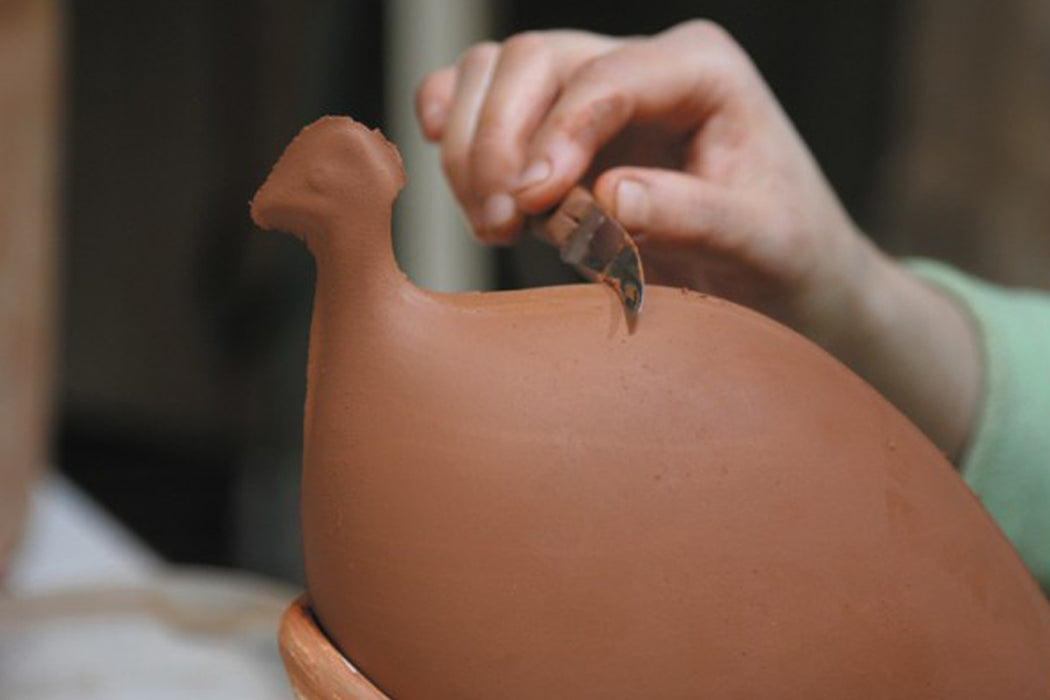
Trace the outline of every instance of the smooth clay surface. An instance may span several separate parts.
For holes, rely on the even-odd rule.
[[[395,700],[470,700],[661,698],[935,699],[1050,698],[1050,608],[1011,547],[944,458],[917,430],[866,384],[802,337],[752,312],[716,299],[657,286],[647,288],[646,308],[631,330],[611,289],[593,283],[505,293],[435,294],[415,288],[397,269],[390,243],[391,205],[405,179],[396,150],[379,135],[345,118],[326,118],[308,128],[291,144],[252,204],[259,225],[300,235],[317,258],[318,274],[308,376],[303,514],[308,585],[319,619],[339,648],[382,692]]]

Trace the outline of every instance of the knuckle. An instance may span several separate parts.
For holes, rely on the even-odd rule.
[[[527,58],[546,55],[550,48],[549,40],[542,32],[534,31],[527,31],[515,35],[504,41],[503,50],[516,57]]]
[[[720,25],[710,20],[700,19],[684,23],[674,29],[681,32],[680,37],[688,48],[688,59],[731,82],[736,82],[746,76],[750,65],[750,59],[728,31]]]
[[[610,60],[606,54],[586,60],[578,69],[574,78],[579,82],[607,88],[615,85],[621,71],[620,67]]]
[[[472,151],[472,155],[482,154],[483,155],[498,155],[506,151],[508,144],[506,132],[497,124],[491,124],[479,129],[475,136]]]
[[[618,124],[626,121],[632,107],[632,100],[622,89],[612,89],[588,102],[573,113],[559,115],[554,121],[553,125],[555,129],[564,133],[571,139],[584,144],[593,144],[604,136],[611,124]]]
[[[486,41],[474,45],[467,49],[461,56],[458,64],[464,69],[476,68],[484,65],[493,60],[499,52],[499,46],[496,42],[490,41]]]
[[[489,184],[495,186],[502,184],[507,184],[498,181],[516,174],[518,162],[508,147],[508,140],[504,135],[496,131],[487,130],[476,135],[473,146],[469,155],[469,165],[471,173],[479,180],[485,180],[478,185]]]
[[[487,104],[483,109],[478,122],[473,140],[477,143],[484,144],[484,148],[506,148],[513,138],[511,125],[513,116],[508,114],[497,105]]]
[[[693,19],[683,23],[677,28],[683,33],[697,41],[702,41],[709,44],[729,46],[735,46],[735,42],[730,32],[718,23],[707,19]]]

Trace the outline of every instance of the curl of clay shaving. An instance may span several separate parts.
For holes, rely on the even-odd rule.
[[[454,700],[782,698],[1050,698],[1050,608],[1009,544],[939,452],[874,390],[805,339],[755,313],[712,298],[651,285],[638,326],[629,334],[613,292],[593,284],[502,293],[436,294],[417,289],[398,270],[390,247],[390,207],[404,179],[397,151],[379,135],[348,119],[326,118],[309,127],[291,144],[252,204],[256,222],[302,236],[317,258],[318,274],[308,373],[303,490],[304,545],[310,597],[323,628],[355,666],[394,700]]]

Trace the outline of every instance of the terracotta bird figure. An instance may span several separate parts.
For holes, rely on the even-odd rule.
[[[722,300],[672,288],[650,285],[641,317],[629,328],[617,297],[604,285],[586,284],[508,292],[447,294],[419,290],[398,270],[391,246],[391,206],[404,181],[400,157],[381,135],[345,118],[325,118],[304,130],[290,145],[251,204],[258,225],[302,238],[318,261],[305,416],[303,499],[304,550],[311,610],[337,649],[382,693],[395,700],[608,700],[617,698],[802,700],[1050,698],[1050,607],[1014,551],[948,462],[916,428],[868,385],[808,340],[763,316]]]

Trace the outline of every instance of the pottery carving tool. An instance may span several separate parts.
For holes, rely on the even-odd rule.
[[[581,187],[574,187],[553,213],[547,216],[533,218],[530,224],[535,234],[559,248],[561,259],[574,267],[586,278],[604,283],[612,288],[620,299],[629,317],[634,317],[640,312],[644,298],[644,276],[637,246],[622,225],[599,205],[591,193]]]

